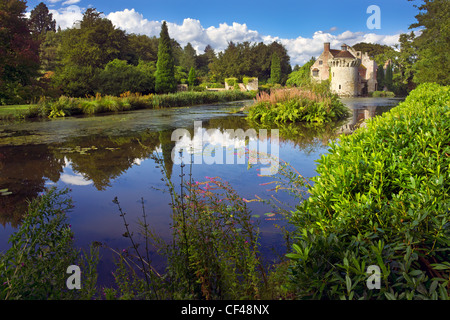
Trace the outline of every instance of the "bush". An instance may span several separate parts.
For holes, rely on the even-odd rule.
[[[238,79],[233,77],[232,78],[228,78],[224,79],[225,82],[228,86],[233,87],[238,84]]]
[[[323,123],[341,119],[349,114],[347,107],[339,100],[338,96],[330,93],[317,93],[313,90],[298,88],[291,88],[287,89],[275,89],[271,90],[270,94],[264,91],[259,93],[255,100],[254,105],[249,108],[248,119],[258,123],[276,123],[299,122],[310,122]]]
[[[436,84],[425,84],[412,91],[407,99],[389,112],[369,120],[366,128],[360,128],[350,136],[341,136],[338,142],[331,143],[329,153],[319,160],[313,186],[309,188],[310,197],[299,205],[297,211],[292,216],[292,222],[297,228],[297,239],[292,252],[289,256],[292,260],[292,286],[299,298],[316,299],[449,299],[450,253],[449,201],[450,192],[450,89]],[[377,265],[381,271],[381,289],[369,290],[366,284],[367,277],[366,270],[369,265]]]
[[[369,96],[372,97],[395,97],[395,96],[394,92],[388,91],[372,91],[374,92],[369,92]]]
[[[68,189],[60,191],[53,188],[29,204],[29,208],[18,231],[11,236],[9,240],[11,246],[4,254],[0,254],[0,299],[71,299],[75,298],[88,299],[95,295],[96,273],[93,267],[97,264],[98,254],[93,251],[93,258],[81,259],[81,253],[73,247],[73,234],[66,219],[66,211],[72,208],[72,201],[67,197]],[[66,280],[69,276],[66,271],[70,265],[83,266],[82,286],[81,290],[67,290]],[[86,264],[90,266],[85,268]]]

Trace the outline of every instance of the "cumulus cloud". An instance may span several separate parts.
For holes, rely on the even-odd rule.
[[[82,186],[86,186],[92,184],[93,182],[89,180],[85,180],[85,178],[79,174],[73,175],[65,173],[63,173],[60,178],[61,181],[67,184],[71,185]]]
[[[64,2],[63,1],[62,5],[72,5],[80,2],[82,0],[68,0]]]
[[[72,5],[56,10],[50,9],[49,12],[53,15],[53,19],[55,19],[57,27],[61,27],[61,29],[71,28],[76,21],[78,21],[82,20],[84,10],[78,6],[76,5]]]

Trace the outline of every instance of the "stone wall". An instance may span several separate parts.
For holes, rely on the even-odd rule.
[[[360,59],[342,58],[335,58],[329,61],[330,68],[331,74],[332,72],[331,90],[341,96],[359,96],[359,75],[358,68],[360,63]]]

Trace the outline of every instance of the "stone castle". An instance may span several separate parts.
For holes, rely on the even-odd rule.
[[[311,78],[316,81],[331,80],[330,83],[331,90],[341,96],[354,97],[367,95],[369,92],[378,91],[378,86],[376,78],[377,65],[375,61],[371,60],[367,53],[362,53],[361,51],[357,51],[345,44],[342,45],[340,50],[331,49],[329,41],[324,44],[324,50],[311,67]]]

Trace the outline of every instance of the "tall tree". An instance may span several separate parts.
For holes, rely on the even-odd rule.
[[[188,83],[191,88],[195,86],[196,78],[196,73],[194,67],[191,67],[190,71],[189,72],[188,79]]]
[[[281,82],[281,67],[280,60],[277,54],[275,52],[272,56],[271,67],[271,75],[270,79],[271,83],[276,84],[280,84]]]
[[[49,11],[48,7],[42,2],[41,2],[31,11],[30,16],[29,22],[30,30],[36,38],[41,38],[46,32],[51,31],[56,31],[56,22],[53,18],[53,15]]]
[[[389,61],[386,66],[385,73],[384,81],[384,85],[389,91],[393,91],[393,73],[391,61]]]
[[[128,35],[128,39],[129,47],[130,51],[133,56],[132,59],[135,65],[139,60],[149,61],[153,61],[156,63],[157,59],[158,45],[158,40],[155,36],[149,37],[146,35],[140,35],[132,34]]]
[[[384,72],[383,65],[378,65],[376,75],[377,83],[377,87],[380,92],[384,87],[384,76],[385,76]]]
[[[191,44],[192,43],[186,43],[188,44],[184,47],[183,52],[181,59],[180,64],[186,71],[190,71],[192,67],[193,68],[197,68],[196,61],[197,55],[196,51]]]
[[[414,66],[414,82],[418,84],[425,82],[435,82],[445,85],[450,85],[450,59],[449,55],[450,49],[450,2],[447,0],[423,0],[421,5],[417,6],[420,12],[416,17],[417,22],[411,25],[409,29],[421,28],[421,33],[414,41],[417,48],[418,59]]]
[[[26,1],[16,0],[2,0],[0,3],[0,104],[5,103],[9,103],[8,101],[12,96],[16,95],[17,86],[25,86],[29,85],[37,74],[39,66],[39,61],[38,42],[32,39],[27,20],[25,16],[26,6]]]
[[[171,40],[168,32],[168,28],[165,20],[162,24],[161,29],[158,48],[158,55],[157,66],[155,77],[155,91],[158,93],[167,93],[176,91],[176,86],[174,58],[173,56]]]
[[[61,67],[56,71],[54,80],[57,86],[62,87],[64,94],[72,96],[83,96],[87,94],[95,94],[95,90],[98,85],[96,82],[98,74],[105,67],[107,63],[115,59],[126,60],[128,49],[126,33],[122,30],[115,28],[111,21],[101,16],[101,13],[97,12],[95,8],[88,8],[84,14],[79,28],[76,27],[62,31],[61,37],[62,39],[59,51],[61,62]]]

